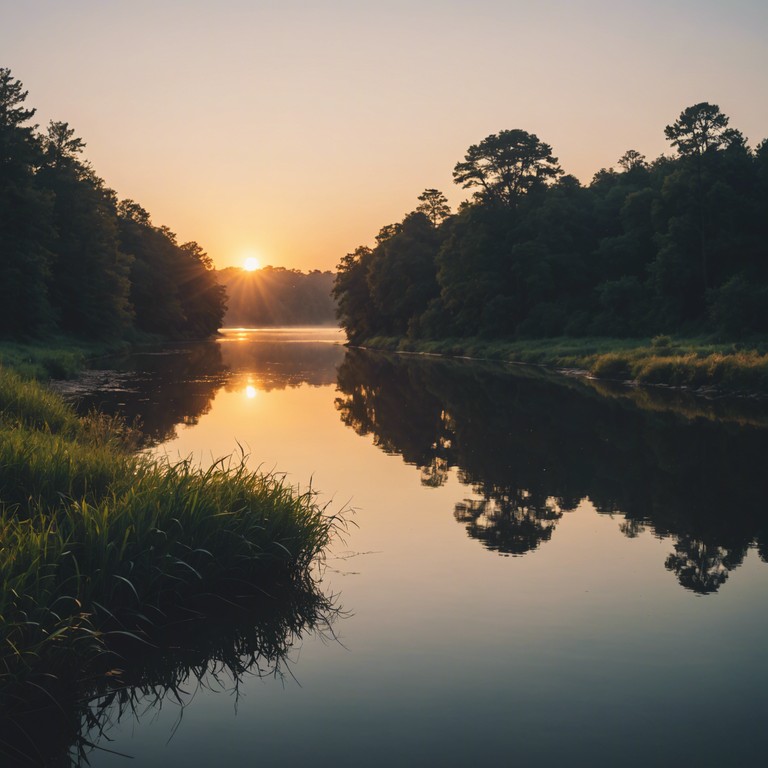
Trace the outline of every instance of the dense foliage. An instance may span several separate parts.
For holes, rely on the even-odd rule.
[[[715,104],[702,103],[686,108],[664,133],[678,154],[649,161],[634,149],[623,154],[615,168],[600,170],[587,187],[562,171],[549,145],[523,130],[504,130],[471,147],[453,172],[455,181],[474,193],[452,216],[438,190],[425,190],[420,205],[401,222],[383,227],[373,248],[362,246],[341,259],[334,288],[340,319],[353,344],[377,336],[407,336],[413,339],[460,337],[516,338],[570,335],[638,336],[665,333],[714,333],[729,339],[768,332],[768,140],[751,149],[741,133],[728,127],[728,119]]]
[[[179,244],[170,229],[154,226],[147,211],[131,200],[120,201],[81,156],[85,144],[67,123],[52,121],[43,133],[30,123],[36,110],[25,108],[27,93],[8,69],[0,68],[0,338],[24,338],[59,331],[83,338],[111,339],[127,336],[133,329],[175,337],[204,336],[216,331],[224,314],[225,293],[217,283],[210,259],[196,242]]]
[[[331,294],[334,277],[333,272],[313,270],[306,274],[294,269],[269,267],[249,272],[234,267],[218,271],[217,276],[227,293],[227,311],[223,321],[226,326],[251,327],[336,324],[335,307]]]

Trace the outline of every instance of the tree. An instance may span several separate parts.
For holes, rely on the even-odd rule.
[[[49,124],[46,138],[44,142],[45,148],[44,157],[47,165],[54,168],[60,168],[66,165],[78,164],[79,157],[86,145],[80,138],[76,137],[74,129],[70,128],[68,122],[57,122],[52,120]]]
[[[211,258],[196,241],[191,241],[178,246],[179,264],[175,271],[177,278],[177,289],[185,317],[184,335],[197,338],[209,336],[214,333],[221,327],[226,307],[226,295],[224,287],[218,282]]]
[[[379,319],[377,318],[369,290],[367,277],[372,257],[371,248],[360,246],[353,252],[345,255],[337,267],[337,272],[332,292],[337,304],[337,316],[349,339],[354,345],[374,335],[378,330]]]
[[[117,205],[120,250],[133,257],[130,276],[131,284],[130,298],[135,311],[135,324],[141,331],[169,336],[184,336],[185,314],[180,300],[177,271],[179,266],[178,246],[175,235],[166,228],[159,228],[152,225],[149,215],[141,206],[131,200],[124,200]]]
[[[52,313],[48,299],[47,285],[51,258],[50,246],[55,237],[51,218],[52,196],[40,188],[34,172],[41,160],[40,144],[35,133],[36,126],[27,124],[36,112],[23,106],[28,94],[7,68],[0,68],[0,335],[17,337],[37,334],[52,322]]]
[[[397,234],[379,243],[373,252],[367,278],[370,295],[377,310],[383,332],[389,335],[405,335],[412,321],[426,309],[429,302],[438,296],[439,292],[436,277],[435,257],[440,245],[440,233],[423,212],[413,212],[405,217]]]
[[[417,212],[422,213],[428,218],[435,228],[444,220],[451,215],[451,210],[446,197],[437,189],[430,188],[425,190],[418,198],[421,203],[416,209]]]
[[[690,106],[682,111],[677,121],[671,125],[666,126],[664,132],[666,137],[682,156],[701,156],[710,151],[719,149],[734,141],[742,139],[740,132],[727,128],[730,119],[721,112],[718,106],[704,102]]]
[[[464,161],[456,164],[453,174],[455,182],[465,188],[477,187],[474,196],[477,201],[488,203],[499,202],[507,206],[514,207],[522,195],[556,177],[562,173],[549,145],[540,141],[537,136],[519,129],[513,129],[490,135],[477,145],[469,146]]]
[[[51,121],[43,140],[43,161],[37,178],[54,196],[53,208],[57,237],[52,249],[54,254],[51,266],[50,295],[62,329],[79,336],[108,338],[121,336],[132,322],[133,311],[129,298],[130,287],[129,276],[131,259],[119,249],[115,195],[80,157],[85,144],[65,122]]]
[[[645,155],[633,149],[631,149],[626,151],[618,161],[618,164],[626,173],[638,168],[647,168],[647,164]]]
[[[728,128],[729,118],[721,112],[718,106],[703,102],[684,109],[676,122],[665,127],[665,136],[677,150],[683,160],[677,175],[677,190],[690,200],[690,211],[679,217],[675,224],[677,233],[684,233],[685,246],[673,242],[667,244],[685,260],[685,250],[695,253],[698,262],[699,284],[694,308],[697,312],[702,311],[704,292],[712,286],[711,254],[712,226],[708,219],[707,198],[720,177],[719,160],[720,150],[731,147],[737,151],[746,152],[744,136],[738,131]],[[665,185],[665,195],[672,191],[671,185]],[[669,227],[673,237],[667,240],[674,240],[675,229]]]

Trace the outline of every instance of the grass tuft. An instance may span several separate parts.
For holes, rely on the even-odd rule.
[[[278,476],[249,472],[245,456],[220,462],[204,470],[185,460],[174,464],[135,453],[134,434],[114,420],[93,414],[81,419],[57,397],[39,385],[0,368],[0,697],[21,681],[45,679],[68,667],[83,668],[104,653],[108,636],[118,632],[129,634],[169,615],[200,594],[227,596],[259,591],[270,579],[283,583],[302,582],[343,521],[317,506],[313,492],[298,494]]]

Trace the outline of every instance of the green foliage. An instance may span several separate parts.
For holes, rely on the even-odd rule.
[[[516,205],[521,196],[562,173],[549,145],[540,141],[536,135],[517,129],[492,134],[476,145],[470,146],[463,161],[456,164],[453,174],[455,183],[461,184],[463,188],[477,188],[474,194],[477,202],[498,203],[509,206]]]
[[[53,672],[73,667],[80,670],[104,652],[110,629],[142,627],[177,610],[197,594],[228,598],[233,590],[256,593],[266,579],[279,575],[284,583],[306,580],[308,568],[322,552],[338,522],[316,506],[312,493],[297,494],[277,476],[253,474],[242,461],[220,462],[204,471],[187,462],[170,464],[133,453],[132,433],[113,421],[95,416],[79,419],[67,405],[39,385],[0,369],[0,616],[0,697],[7,686],[28,679],[44,682]]]
[[[473,201],[462,203],[457,214],[434,222],[435,239],[422,238],[419,248],[399,248],[404,230],[412,226],[412,215],[379,231],[376,249],[342,264],[334,291],[348,336],[357,344],[376,336],[401,336],[422,341],[446,339],[496,339],[508,342],[523,338],[598,335],[625,337],[712,334],[735,339],[768,332],[768,216],[768,141],[752,150],[715,105],[701,103],[688,108],[664,131],[679,155],[649,161],[637,150],[628,150],[618,161],[618,170],[601,168],[587,188],[561,171],[550,147],[523,130],[501,131],[472,146],[454,170],[455,182],[473,191]],[[426,190],[419,210],[428,215],[427,197],[439,198],[438,190]],[[420,268],[433,260],[436,274]],[[607,369],[618,363],[603,361]]]
[[[603,378],[624,380],[632,377],[632,367],[629,359],[626,355],[611,353],[597,357],[591,367],[590,373],[599,378]]]
[[[423,313],[431,300],[437,297],[439,292],[436,276],[435,253],[440,243],[440,233],[424,213],[416,212],[405,217],[397,233],[386,239],[381,240],[372,253],[366,276],[369,292],[384,332],[401,335],[407,334],[410,319]]]
[[[338,266],[332,294],[337,302],[337,316],[351,343],[357,344],[377,333],[377,318],[370,293],[367,276],[372,258],[372,249],[360,245],[355,251],[344,256]]]
[[[708,295],[709,315],[714,326],[724,337],[731,338],[755,332],[768,332],[768,285],[749,281],[742,272],[731,278],[718,289],[711,291]]]
[[[49,294],[58,316],[58,325],[65,332],[86,338],[114,338],[122,336],[131,324],[132,310],[129,300],[129,258],[119,250],[114,195],[90,169],[77,158],[85,145],[65,123],[51,123],[43,143],[44,163],[37,175],[38,181],[53,194],[53,221],[57,236],[52,248],[51,271]]]
[[[0,336],[22,337],[41,333],[53,322],[53,314],[48,299],[49,270],[52,257],[49,248],[55,237],[51,218],[52,196],[39,186],[34,171],[41,161],[40,141],[35,132],[36,126],[26,125],[35,113],[35,109],[26,109],[24,105],[27,95],[19,81],[13,78],[9,69],[0,68]]]
[[[27,339],[63,332],[85,339],[120,339],[137,330],[177,337],[207,336],[217,331],[224,313],[225,295],[217,282],[209,259],[195,242],[179,245],[170,229],[152,227],[147,213],[131,200],[118,204],[115,195],[81,157],[85,144],[66,122],[51,121],[44,135],[36,132],[37,126],[27,124],[36,111],[24,107],[27,93],[7,69],[0,68],[0,289],[0,339]]]

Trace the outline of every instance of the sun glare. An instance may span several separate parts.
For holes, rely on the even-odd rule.
[[[258,259],[254,257],[248,257],[243,261],[243,266],[245,270],[251,272],[256,270],[260,268],[260,263]]]

